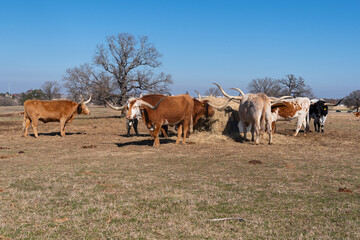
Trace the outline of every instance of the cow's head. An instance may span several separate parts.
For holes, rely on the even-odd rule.
[[[139,99],[129,99],[128,104],[126,108],[127,108],[127,112],[126,117],[128,119],[141,118],[141,103],[137,100],[141,100]]]
[[[82,100],[78,105],[77,110],[78,114],[80,114],[89,115],[90,113],[90,111],[86,105],[88,103],[91,101],[91,96],[90,94],[90,98],[86,101],[85,102],[82,96]]]
[[[213,108],[210,106],[209,101],[210,100],[204,100],[200,101],[196,99],[194,99],[194,107],[198,106],[197,109],[195,109],[197,115],[201,115],[207,118],[210,117],[212,117],[214,114],[215,113]]]
[[[142,110],[147,108],[152,110],[156,110],[159,105],[166,97],[164,97],[154,106],[153,106],[149,103],[143,100],[141,99],[143,98],[133,99],[129,99],[128,104],[128,110],[126,116],[127,119],[141,118],[142,116]]]
[[[195,90],[195,91],[198,95],[198,99],[194,98],[193,99],[194,103],[194,107],[199,109],[194,109],[199,112],[195,113],[197,114],[203,115],[207,118],[208,117],[212,117],[214,114],[215,113],[214,110],[209,103],[209,100],[202,100],[202,98],[199,92]]]

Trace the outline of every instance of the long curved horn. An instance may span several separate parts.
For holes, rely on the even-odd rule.
[[[232,99],[236,99],[241,100],[243,99],[243,96],[231,96],[226,93],[218,84],[214,83],[212,84],[214,84],[218,87],[225,97]]]
[[[323,105],[328,106],[336,106],[340,104],[340,102],[344,99],[342,99],[335,104],[330,103],[326,103]]]
[[[153,110],[156,110],[161,102],[167,97],[163,97],[155,106],[153,106],[149,103],[143,100],[139,99],[137,101],[141,104],[146,106]]]
[[[219,110],[225,108],[230,102],[231,101],[235,99],[229,98],[225,104],[219,106],[212,104],[209,102],[208,101],[208,105],[209,105],[214,108]]]
[[[90,102],[92,97],[91,93],[90,96],[88,100],[83,103],[86,104]]]
[[[284,96],[279,98],[273,97],[269,97],[269,98],[271,102],[271,103],[276,102],[278,102],[284,99],[288,98],[292,98],[292,96]]]
[[[126,105],[120,107],[116,107],[111,104],[106,100],[105,101],[107,105],[108,106],[113,109],[116,110],[122,110],[128,105],[124,104]]]
[[[201,97],[200,93],[196,90],[194,90],[198,95],[198,100],[201,101]]]
[[[242,96],[245,96],[244,92],[242,90],[238,88],[230,88],[236,90],[240,92]]]

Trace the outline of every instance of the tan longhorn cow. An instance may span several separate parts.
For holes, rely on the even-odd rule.
[[[83,114],[87,115],[91,113],[90,112],[86,105],[91,99],[91,95],[88,100],[84,102],[83,99],[79,104],[73,101],[67,100],[54,100],[50,101],[34,100],[29,100],[25,101],[24,106],[24,115],[23,126],[25,131],[24,134],[25,138],[28,134],[28,129],[31,123],[36,138],[38,137],[38,133],[37,128],[39,120],[45,123],[50,122],[60,122],[60,134],[63,138],[65,135],[65,126],[73,120],[76,115]]]

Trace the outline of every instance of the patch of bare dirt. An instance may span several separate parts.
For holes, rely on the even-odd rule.
[[[348,189],[345,187],[343,188],[339,188],[338,191],[340,192],[353,193],[352,190]]]
[[[87,146],[83,146],[81,147],[85,149],[90,148],[95,148],[98,146],[94,145],[89,145]]]
[[[248,162],[251,164],[255,164],[253,165],[257,164],[261,164],[263,163],[259,160],[252,160]]]

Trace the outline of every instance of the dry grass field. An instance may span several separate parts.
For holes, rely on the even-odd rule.
[[[199,132],[190,136],[185,145],[175,145],[175,136],[161,140],[161,146],[154,149],[148,132],[143,123],[139,124],[141,137],[126,137],[125,120],[118,117],[119,113],[106,108],[90,107],[92,114],[88,116],[78,116],[66,129],[67,135],[63,138],[59,136],[59,123],[38,124],[39,138],[35,140],[31,128],[29,138],[22,137],[22,116],[14,114],[23,111],[23,107],[0,107],[0,239],[360,239],[360,120],[352,114],[330,112],[323,134],[311,132],[306,137],[302,131],[296,138],[291,136],[295,127],[295,122],[278,122],[273,145],[268,145],[264,138],[258,146],[238,138],[232,138],[216,133]],[[210,218],[241,217],[247,221],[234,220],[211,222]]]

